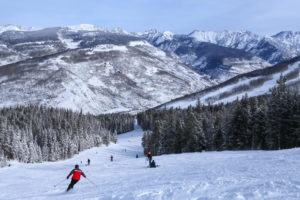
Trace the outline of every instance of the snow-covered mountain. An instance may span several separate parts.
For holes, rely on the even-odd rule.
[[[244,50],[257,56],[273,64],[276,64],[285,60],[287,60],[299,55],[300,55],[300,32],[281,32],[273,36],[260,36],[249,31],[241,31],[237,32],[229,31],[218,32],[210,31],[194,31],[187,36],[194,38],[197,42],[207,42],[215,44],[221,46],[239,49]]]
[[[265,60],[260,54],[254,54],[250,47],[255,46],[261,37],[248,32],[237,34],[241,40],[237,40],[237,36],[232,36],[230,41],[240,41],[239,47],[224,41],[212,34],[201,39],[199,31],[188,35],[176,35],[168,31],[162,33],[152,30],[143,34],[129,33],[121,29],[110,30],[102,27],[85,24],[72,26],[56,27],[34,30],[11,25],[7,26],[1,26],[0,39],[0,77],[1,97],[0,106],[5,106],[31,103],[70,108],[95,113],[126,111],[135,111],[155,106],[181,96],[189,94],[227,80],[232,77],[240,74],[269,66],[269,60]],[[294,50],[296,56],[299,40],[298,33],[285,32],[273,36],[279,41],[287,41],[285,45]],[[249,44],[243,46],[241,41]],[[230,38],[227,34],[225,38]]]
[[[284,61],[300,55],[300,32],[281,32],[273,36],[261,36],[248,31],[224,31],[220,32],[212,31],[200,31],[196,30],[189,34],[185,35],[179,35],[173,34],[169,31],[160,33],[156,30],[151,30],[146,32],[141,36],[154,45],[165,51],[175,54],[186,64],[190,66],[201,74],[206,74],[217,81],[222,82],[239,74],[249,72],[257,69],[261,69]]]
[[[8,25],[0,25],[0,33],[7,31],[30,31],[37,30],[37,28],[31,27],[26,28],[28,27],[26,27],[18,26],[10,24],[6,24]]]
[[[168,108],[175,107],[186,108],[191,105],[196,106],[199,99],[202,104],[212,104],[232,102],[238,98],[240,99],[247,94],[248,97],[257,96],[266,94],[270,93],[270,89],[274,87],[281,75],[285,76],[287,80],[286,84],[290,87],[292,87],[299,90],[300,82],[300,57],[297,57],[289,61],[270,67],[264,69],[256,70],[252,72],[240,75],[220,84],[206,89],[202,91],[179,98],[167,103],[160,106],[157,108]]]
[[[175,35],[168,31],[161,33],[155,30],[151,30],[144,33],[142,37],[149,41],[153,45],[163,50],[179,57],[180,60],[201,74],[206,74],[219,83],[227,80],[239,74],[249,72],[258,69],[264,68],[271,65],[269,62],[253,54],[242,49],[235,48],[232,46],[225,46],[217,43],[212,40],[197,40],[192,34],[188,35]]]
[[[118,29],[111,30],[93,25],[81,24],[81,25],[62,27],[55,27],[32,31],[20,29],[10,29],[0,33],[0,66],[28,59],[52,54],[64,51],[68,49],[85,48],[91,48],[99,44],[117,44],[131,40],[138,40],[138,38],[131,36],[125,31]],[[126,41],[119,41],[124,40]]]
[[[120,31],[102,31],[91,29],[87,31],[85,29],[65,27],[61,28],[50,28],[31,32],[9,31],[0,34],[0,40],[5,48],[9,49],[13,53],[3,57],[8,58],[17,57],[12,64],[0,66],[0,92],[1,96],[0,106],[11,106],[19,104],[40,104],[50,106],[68,108],[96,114],[108,112],[135,111],[146,109],[173,99],[205,88],[214,84],[208,77],[199,75],[188,67],[159,49],[139,38]]]

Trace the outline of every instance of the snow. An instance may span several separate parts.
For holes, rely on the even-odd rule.
[[[174,36],[175,35],[171,32],[169,31],[165,31],[164,30],[163,35],[166,40],[172,40]]]
[[[253,54],[258,55],[260,54],[262,49],[260,49],[259,44],[267,42],[277,48],[277,51],[274,52],[266,59],[270,62],[274,63],[278,63],[278,59],[282,56],[286,59],[290,59],[300,54],[300,32],[290,32],[292,31],[285,32],[281,32],[273,36],[262,36],[252,33],[249,31],[198,31],[196,30],[189,34],[189,36],[197,41],[202,42],[208,42],[216,44],[221,46],[233,48],[242,49]]]
[[[271,66],[271,64],[265,61],[258,57],[254,56],[253,58],[249,60],[236,58],[227,58],[223,59],[223,65],[228,66],[232,66],[229,71],[229,72],[233,74],[233,76],[232,77],[237,75],[253,71],[259,69],[266,68],[267,66]],[[225,79],[228,80],[229,76]]]
[[[80,31],[106,31],[107,29],[97,26],[89,24],[80,24],[78,25],[69,26],[65,27],[67,28],[71,31],[77,32]]]
[[[104,45],[99,45],[94,48],[93,51],[94,52],[102,52],[117,51],[127,51],[127,47],[122,45],[118,45],[106,44],[102,44]]]
[[[258,41],[263,39],[263,37],[252,33],[249,31],[243,31],[245,30],[237,31],[227,31],[229,30],[221,31],[201,31],[197,30],[192,32],[189,36],[200,42],[208,42],[216,44],[227,47],[237,48],[240,49],[244,49],[247,51],[251,49]]]
[[[131,41],[129,44],[129,46],[138,48],[140,51],[144,51],[145,52],[150,53],[155,56],[162,58],[162,56],[165,60],[166,56],[166,53],[158,48],[155,47],[148,43],[149,42],[143,41]]]
[[[111,30],[109,30],[109,29],[94,25],[88,24],[77,24],[79,25],[68,26],[64,28],[66,28],[70,31],[76,32],[83,31],[94,31],[92,32],[97,31],[108,32],[112,33],[123,34],[129,35],[131,34],[126,31],[120,28],[115,28]]]
[[[191,99],[191,98],[182,99],[174,102],[168,103],[165,108],[186,108],[191,105],[192,106],[196,106],[198,101],[198,99],[204,104],[208,104],[207,100],[211,98],[219,98],[220,94],[231,91],[240,86],[247,85],[249,85],[251,82],[264,77],[261,76],[257,76],[259,77],[247,78],[243,78],[239,79],[237,83],[231,84],[204,94],[203,95],[196,98]],[[214,104],[231,102],[237,99],[237,97],[240,99],[247,94],[249,98],[250,97],[262,95],[270,92],[270,89],[276,85],[277,80],[279,80],[281,74],[284,76],[298,69],[300,65],[300,61],[295,63],[288,66],[288,69],[283,72],[279,72],[274,74],[270,74],[268,77],[270,80],[264,82],[262,86],[255,88],[249,91],[250,90],[245,90],[237,94],[229,96],[229,97],[221,99],[217,101],[210,101],[211,104]],[[287,83],[291,84],[299,79],[299,75],[294,79],[293,79],[288,82]]]
[[[78,108],[82,109],[84,113],[87,113],[87,111],[91,111],[91,113],[98,112],[97,105],[97,104],[93,102],[93,98],[94,100],[96,95],[95,95],[84,81],[80,79],[76,78],[76,76],[72,74],[71,77],[73,81],[71,81],[67,83],[63,83],[64,91],[58,95],[57,100],[56,102],[51,102],[50,105],[53,104],[52,106],[56,106],[62,108],[67,108],[73,110],[78,110]],[[92,79],[92,82],[95,83],[95,80]],[[102,83],[98,82],[96,83],[100,84]],[[74,94],[78,94],[79,95],[74,95]]]
[[[117,113],[124,112],[130,112],[130,109],[120,106],[120,107],[112,109],[110,109],[102,113],[105,114]]]
[[[94,76],[92,77],[88,80],[88,84],[98,87],[106,87],[106,85],[98,78]]]
[[[7,31],[31,31],[38,30],[37,28],[31,27],[26,28],[28,27],[26,27],[18,26],[10,24],[6,24],[8,25],[0,25],[0,33]]]
[[[64,43],[66,44],[67,48],[72,49],[78,48],[79,45],[81,41],[74,42],[73,39],[64,39],[63,42]]]
[[[299,68],[300,62],[297,62],[289,66],[287,70],[282,73],[277,73],[272,75],[271,79],[265,82],[261,87],[257,88],[254,89],[256,90],[246,91],[241,93],[237,95],[231,96],[227,98],[215,102],[215,104],[217,104],[223,102],[223,103],[235,101],[237,97],[240,99],[247,94],[249,98],[250,97],[257,96],[265,94],[270,92],[270,89],[274,87],[279,79],[281,75],[285,76],[296,69]]]
[[[4,76],[0,77],[0,83],[6,81],[8,79],[7,76]]]
[[[78,59],[73,60],[78,51],[67,51],[44,60],[33,60],[32,62],[42,70],[40,72],[32,71],[28,73],[20,73],[18,79],[8,76],[7,79],[13,81],[6,81],[2,83],[0,106],[10,106],[34,104],[71,109],[75,111],[81,110],[85,113],[89,112],[94,114],[129,111],[131,112],[144,110],[161,104],[184,95],[200,90],[212,85],[209,79],[198,74],[160,50],[151,45],[139,45],[130,47],[129,43],[125,45],[115,45],[105,44],[95,47],[95,49],[90,48],[80,49],[80,53]],[[61,34],[65,38],[68,36]],[[22,71],[22,67],[18,68]]]
[[[156,43],[159,44],[165,41],[166,40],[172,40],[174,35],[172,32],[168,31],[164,31],[160,36],[160,37],[157,38]]]
[[[64,38],[63,34],[59,33],[57,33],[59,40],[69,49],[74,49],[78,48],[80,43],[82,42],[80,41],[76,41],[76,43],[73,39],[69,38]]]
[[[142,131],[138,125],[134,131],[119,135],[117,144],[89,149],[68,160],[56,162],[48,162],[37,164],[27,164],[11,162],[12,166],[0,169],[0,175],[4,181],[0,181],[0,200],[16,200],[20,199],[33,200],[55,200],[59,199],[68,200],[115,200],[122,199],[129,200],[174,199],[183,200],[188,199],[227,200],[244,199],[295,200],[300,198],[300,175],[299,171],[300,163],[300,148],[277,151],[234,151],[189,153],[156,156],[152,157],[160,166],[156,168],[146,168],[148,163],[143,155],[141,144]],[[77,162],[89,179],[82,178],[69,193],[64,192],[71,180],[64,180]],[[84,166],[88,158],[92,161],[90,166]],[[114,155],[114,161],[110,162],[110,155]],[[140,158],[134,158],[137,153]]]
[[[157,45],[158,45],[167,40],[173,40],[174,35],[173,33],[169,31],[165,31],[162,33],[159,32],[155,29],[150,29],[152,30],[145,31],[143,35],[144,37],[153,42]]]
[[[135,47],[136,46],[153,46],[151,45],[146,41],[131,41],[130,43],[129,41],[129,46]]]
[[[215,91],[209,92],[200,97],[199,99],[201,102],[201,103],[205,104],[208,102],[204,101],[209,98],[215,97],[224,92],[233,90],[235,88],[242,85],[248,85],[251,81],[261,78],[259,77],[254,77],[256,78],[246,79],[240,79],[236,84],[228,85]],[[168,104],[167,107],[168,108],[174,107],[175,108],[179,107],[184,109],[191,105],[191,106],[195,106],[197,105],[198,99],[188,100],[190,99],[185,99],[183,100],[179,100],[179,101]],[[233,99],[234,101],[236,98],[236,96],[234,96]]]

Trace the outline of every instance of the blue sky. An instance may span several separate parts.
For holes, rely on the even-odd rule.
[[[61,26],[81,24],[93,24],[108,28],[114,28],[119,27],[129,31],[142,32],[151,28],[155,28],[161,31],[168,30],[177,33],[188,33],[194,30],[214,30],[218,31],[227,30],[249,30],[261,34],[273,34],[283,30],[300,31],[300,0],[0,0],[0,25],[13,24],[25,26],[31,26],[40,28],[54,26]]]

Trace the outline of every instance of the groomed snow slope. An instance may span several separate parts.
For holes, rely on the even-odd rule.
[[[239,199],[270,199],[283,200],[300,199],[300,148],[278,151],[235,151],[192,153],[173,155],[154,156],[154,160],[161,166],[157,168],[147,168],[147,162],[142,155],[141,139],[142,133],[140,128],[136,126],[136,130],[119,136],[119,143],[105,147],[94,148],[83,152],[71,159],[59,162],[36,164],[22,164],[14,162],[12,166],[0,169],[0,200],[17,200],[21,199],[32,200],[99,200],[121,199],[125,200],[138,199],[176,199],[180,200],[189,199],[226,199],[230,200]],[[70,180],[66,180],[56,187],[52,186],[64,179],[77,162],[86,174],[89,180],[88,180],[83,178],[70,192],[66,193],[65,190]],[[86,166],[79,161],[86,162],[89,157],[92,165]],[[110,162],[110,155],[114,155],[114,161]],[[141,158],[134,158],[138,152]],[[97,187],[88,181],[95,183]]]
[[[169,102],[159,107],[162,108],[180,108],[185,109],[191,106],[196,106],[199,99],[202,104],[208,105],[206,104],[211,103],[209,104],[229,103],[234,101],[238,98],[240,99],[247,94],[248,97],[261,96],[259,95],[269,94],[271,89],[276,86],[279,79],[281,75],[286,76],[293,74],[295,75],[287,81],[286,84],[289,85],[299,82],[300,78],[299,71],[300,65],[300,61],[295,62],[295,63],[287,65],[287,68],[283,71],[279,71],[275,73],[270,73],[267,75],[259,75],[252,77],[248,77],[246,76],[238,78],[237,82],[226,84],[217,88],[204,93],[199,93],[194,96],[193,95]],[[261,85],[251,87],[251,83],[256,81],[260,79],[264,79]],[[227,93],[229,94],[224,97],[221,96]],[[239,89],[239,87],[244,87],[243,89]]]

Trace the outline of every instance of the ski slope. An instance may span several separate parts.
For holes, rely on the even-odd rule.
[[[7,200],[117,200],[121,199],[126,200],[136,199],[141,200],[155,199],[160,200],[168,200],[172,199],[185,200],[195,199],[202,200],[215,200],[219,199],[238,200],[249,199],[300,200],[300,148],[278,151],[235,151],[191,153],[158,156],[152,157],[160,167],[156,168],[147,168],[147,162],[142,153],[141,141],[142,131],[137,125],[134,131],[120,135],[118,143],[105,147],[92,148],[81,153],[69,160],[36,164],[26,164],[11,162],[12,166],[0,169],[0,200]],[[88,179],[83,178],[75,185],[73,191],[65,192],[70,180],[64,180],[77,162],[86,175]],[[87,158],[91,159],[91,166],[85,166]],[[110,155],[114,155],[114,161],[110,162]],[[53,186],[63,180],[63,182],[55,187]],[[137,152],[140,157],[135,159]]]

